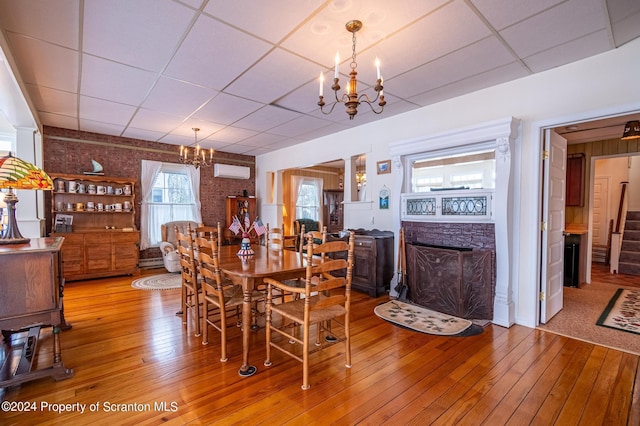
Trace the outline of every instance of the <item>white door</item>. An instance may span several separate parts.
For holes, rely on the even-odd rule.
[[[596,246],[607,246],[609,223],[608,201],[609,177],[596,177],[594,180],[594,194],[592,216],[593,214],[592,244]]]
[[[545,132],[545,150],[548,154],[548,158],[543,163],[543,216],[541,278],[540,287],[541,291],[540,314],[540,321],[544,324],[563,308],[564,260],[565,195],[566,189],[566,166],[567,140],[547,128]]]

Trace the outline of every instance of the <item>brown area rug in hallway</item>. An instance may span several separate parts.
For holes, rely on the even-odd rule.
[[[615,285],[599,282],[594,280],[591,284],[587,284],[580,288],[564,287],[564,308],[546,324],[542,324],[537,328],[566,336],[635,354],[640,356],[640,335],[633,334],[596,325],[600,316],[619,287]]]

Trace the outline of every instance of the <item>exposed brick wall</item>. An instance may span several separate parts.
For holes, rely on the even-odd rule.
[[[141,160],[149,160],[178,163],[179,146],[148,141],[45,126],[43,134],[44,160],[44,170],[49,173],[83,174],[83,172],[92,170],[92,159],[103,165],[106,176],[132,178],[137,180],[135,189],[136,203],[140,201],[140,182]],[[213,178],[213,167],[201,168],[201,180],[200,195],[202,206],[202,217],[205,224],[214,224],[220,221],[224,227],[225,217],[225,200],[227,195],[242,195],[244,189],[251,195],[255,195],[255,157],[221,152],[216,152],[215,162],[251,167],[250,179],[246,180],[219,178]],[[155,257],[160,255],[156,248],[149,253],[141,252],[141,258]],[[140,229],[140,210],[138,205],[135,218],[136,228]],[[51,229],[51,216],[47,213],[47,234]],[[45,202],[48,206],[51,201],[50,196],[45,191]],[[65,140],[61,138],[75,139]]]
[[[402,222],[405,232],[405,241],[408,243],[417,243],[441,246],[468,248],[483,248],[495,250],[496,246],[495,239],[495,228],[494,224],[488,223],[451,223],[429,222]]]

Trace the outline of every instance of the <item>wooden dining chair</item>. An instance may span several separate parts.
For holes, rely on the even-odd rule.
[[[222,242],[223,235],[222,234],[221,223],[217,222],[216,226],[209,226],[203,225],[199,226],[194,229],[194,237],[199,237],[206,238],[210,240],[214,238],[218,241],[218,245],[220,246]]]
[[[243,302],[243,290],[241,285],[234,284],[224,279],[220,267],[218,244],[215,239],[209,241],[209,248],[200,250],[198,255],[200,268],[203,308],[203,337],[202,344],[206,346],[209,342],[208,330],[210,325],[221,333],[221,362],[227,362],[227,329],[235,325],[242,326],[240,319]],[[252,300],[260,300],[265,298],[259,291],[253,291]],[[231,321],[235,315],[236,321]],[[254,311],[254,321],[256,316]]]
[[[201,333],[200,324],[200,286],[198,278],[197,262],[195,254],[193,238],[191,232],[184,233],[176,231],[176,241],[178,253],[180,257],[181,275],[182,282],[181,303],[182,317],[183,323],[187,328],[189,312],[191,312],[195,321],[195,335],[199,337]]]
[[[303,256],[306,252],[308,240],[308,237],[312,237],[312,244],[316,246],[322,244],[326,242],[327,229],[326,225],[322,227],[322,231],[313,231],[305,232],[305,226],[304,224],[300,226],[301,234],[300,234],[299,251]]]
[[[285,248],[285,244],[283,227],[278,228],[278,227],[271,228],[268,222],[265,226],[267,230],[265,236],[265,246],[270,252],[281,253]]]
[[[271,351],[274,348],[303,363],[303,377],[302,390],[309,389],[309,355],[329,345],[341,341],[345,342],[346,367],[351,368],[350,339],[350,314],[351,286],[353,270],[354,232],[351,230],[348,242],[334,241],[314,246],[311,235],[308,239],[306,256],[307,262],[304,288],[289,286],[282,282],[269,278],[263,279],[267,285],[266,326],[266,355],[265,366],[272,366]],[[273,304],[273,295],[275,288],[300,295],[298,299],[280,304]],[[331,339],[319,339],[326,330],[329,321],[342,328],[341,336],[337,337],[334,326]],[[311,345],[311,325],[317,325],[316,341],[319,345]],[[299,327],[291,327],[290,323],[299,324]],[[319,263],[316,259],[325,259]],[[278,316],[277,322],[273,317]]]

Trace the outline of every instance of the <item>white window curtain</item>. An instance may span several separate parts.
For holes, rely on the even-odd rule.
[[[292,178],[292,199],[295,203],[295,219],[299,219],[306,218],[315,220],[320,222],[320,212],[322,205],[322,201],[323,179],[304,176],[293,175]]]
[[[179,164],[142,160],[141,169],[141,242],[140,249],[144,250],[151,247],[157,246],[160,240],[160,233],[161,225],[170,221],[183,220],[191,220],[198,223],[202,223],[201,205],[199,197],[200,179],[200,171],[194,167]],[[184,174],[189,178],[193,200],[192,204],[175,205],[153,202],[153,189],[160,172],[166,172]]]

